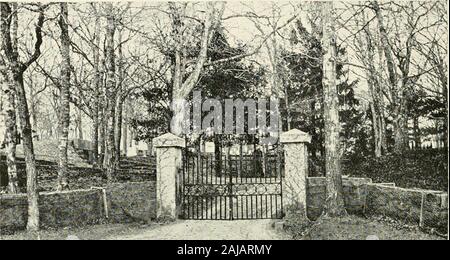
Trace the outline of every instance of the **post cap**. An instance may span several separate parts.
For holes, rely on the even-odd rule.
[[[311,137],[309,134],[297,129],[293,129],[289,131],[282,133],[280,137],[280,142],[283,143],[310,143],[311,141]]]
[[[171,133],[167,133],[165,134],[160,136],[153,139],[153,144],[156,148],[161,147],[176,147],[183,148],[187,145],[185,145],[185,140]]]

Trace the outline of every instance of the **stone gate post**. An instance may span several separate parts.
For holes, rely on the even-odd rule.
[[[168,133],[153,139],[153,143],[156,150],[157,172],[157,184],[156,188],[157,194],[157,218],[164,218],[177,219],[176,191],[176,176],[182,164],[182,150],[185,146],[185,140],[177,136],[170,133]]]
[[[301,215],[302,213],[306,216],[306,192],[308,169],[308,153],[306,144],[311,142],[311,136],[297,129],[293,129],[280,135],[280,142],[284,145],[285,163],[285,178],[283,184],[283,206],[285,211],[302,209]]]

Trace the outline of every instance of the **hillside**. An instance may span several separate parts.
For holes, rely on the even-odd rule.
[[[58,161],[59,153],[58,140],[47,140],[43,141],[35,141],[33,142],[36,160],[40,161],[44,161],[57,163]],[[69,145],[68,148],[68,160],[70,165],[78,167],[90,168],[91,167],[87,161],[83,159],[78,155],[73,147]],[[17,158],[24,158],[23,144],[22,146],[21,144],[17,146]],[[6,154],[3,148],[0,152],[0,156],[4,156]]]

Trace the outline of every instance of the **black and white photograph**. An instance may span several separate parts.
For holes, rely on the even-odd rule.
[[[449,3],[444,0],[344,0],[340,1],[234,0],[215,1],[201,0],[63,1],[0,1],[0,240],[145,240],[162,241],[172,246],[163,250],[174,257],[193,256],[203,258],[222,256],[241,257],[250,255],[276,257],[288,244],[278,242],[288,240],[290,251],[304,240],[448,240],[448,71]]]

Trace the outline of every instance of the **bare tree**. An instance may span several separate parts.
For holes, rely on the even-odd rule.
[[[19,191],[17,176],[16,153],[16,137],[17,133],[16,124],[16,116],[15,109],[16,111],[15,96],[15,85],[13,80],[13,76],[10,70],[8,70],[7,63],[5,59],[6,55],[4,46],[6,37],[2,35],[6,31],[8,26],[7,23],[17,23],[17,15],[14,15],[14,21],[8,20],[7,17],[2,15],[0,22],[0,34],[2,39],[2,45],[0,51],[0,78],[2,94],[6,96],[2,101],[2,108],[5,113],[5,136],[6,158],[9,183],[8,181],[8,191],[11,193],[18,193]]]
[[[16,116],[15,109],[16,111],[15,98],[15,85],[13,84],[12,75],[8,75],[8,70],[5,61],[3,60],[4,54],[0,52],[0,77],[2,100],[2,112],[4,112],[5,134],[4,145],[6,149],[6,158],[8,177],[8,192],[14,194],[19,192],[16,158],[16,137],[17,133],[16,128]],[[3,17],[0,22],[2,23],[1,28],[3,28]],[[5,49],[1,48],[2,52]],[[1,36],[3,40],[5,38]]]
[[[172,22],[175,45],[174,61],[173,84],[172,97],[174,114],[171,127],[172,132],[178,135],[182,134],[184,113],[184,105],[178,101],[180,101],[187,97],[195,86],[199,78],[206,61],[209,41],[223,13],[224,7],[224,3],[218,8],[211,2],[207,2],[206,15],[200,42],[200,50],[195,64],[192,69],[192,72],[188,76],[184,75],[185,69],[185,63],[183,60],[183,42],[184,24],[182,20],[187,5],[183,3],[178,6],[174,3],[170,3],[169,7],[171,11]]]
[[[37,177],[35,157],[33,144],[32,129],[30,121],[30,116],[23,78],[24,72],[38,59],[41,54],[41,47],[43,40],[42,33],[42,29],[45,19],[44,11],[46,6],[38,4],[34,11],[38,13],[37,23],[35,26],[35,36],[34,51],[26,62],[21,62],[17,47],[17,42],[18,24],[13,17],[17,16],[17,5],[8,3],[0,3],[1,8],[2,30],[3,41],[2,42],[2,48],[4,49],[5,61],[11,83],[15,85],[16,96],[20,123],[23,141],[23,145],[25,156],[27,179],[28,213],[28,221],[27,226],[28,230],[34,231],[39,229],[39,213],[38,202],[39,198],[37,190]]]
[[[106,127],[106,146],[104,162],[104,167],[106,170],[109,182],[113,180],[115,171],[115,139],[114,141],[115,133],[115,115],[117,91],[116,90],[116,66],[115,43],[114,39],[116,31],[116,23],[114,13],[114,4],[108,3],[105,8],[107,24],[106,27],[106,36],[105,43],[106,41],[105,52],[106,58],[105,62],[106,66],[106,118],[107,122]]]
[[[358,27],[362,27],[361,31],[355,38],[356,42],[355,43],[356,55],[365,67],[366,80],[368,85],[370,102],[370,106],[372,118],[372,122],[374,137],[374,152],[376,157],[380,157],[387,151],[386,134],[386,128],[383,97],[382,90],[383,86],[382,73],[376,66],[375,62],[375,48],[378,46],[376,38],[372,36],[372,32],[369,29],[365,10],[361,10],[359,17],[355,17],[356,24]]]
[[[42,94],[47,90],[49,86],[47,77],[41,83],[39,77],[36,78],[37,66],[33,66],[33,68],[29,69],[25,74],[24,78],[25,86],[27,86],[29,92],[28,93],[29,99],[30,113],[32,125],[33,133],[33,138],[35,141],[39,140],[39,134],[40,130],[38,124],[39,126],[39,119],[40,107],[42,104]]]
[[[91,42],[91,48],[93,52],[94,76],[94,85],[93,124],[93,134],[92,134],[94,154],[93,153],[94,161],[94,166],[98,166],[98,162],[99,156],[98,154],[99,150],[99,145],[100,117],[100,112],[101,108],[100,104],[101,92],[101,83],[100,60],[100,16],[96,13],[95,20],[95,29],[94,36]],[[97,11],[96,4],[92,4],[95,12]]]
[[[59,167],[57,185],[57,190],[60,191],[65,190],[69,188],[68,177],[68,153],[67,155],[68,147],[68,135],[70,120],[70,76],[71,72],[70,65],[70,40],[68,22],[68,3],[60,3],[59,27],[61,31],[60,39],[61,43],[60,52],[62,57],[61,72],[60,96],[59,119],[59,132],[60,130],[59,139]]]
[[[392,16],[393,21],[391,27],[393,31],[389,34],[383,11],[377,1],[373,1],[369,4],[375,13],[378,24],[378,28],[380,39],[380,47],[383,51],[386,62],[388,74],[389,92],[389,97],[392,109],[395,143],[394,152],[401,153],[407,148],[408,140],[408,114],[407,101],[413,87],[419,78],[425,72],[412,73],[416,66],[414,62],[414,49],[417,44],[417,35],[434,24],[427,24],[423,22],[426,18],[428,13],[432,10],[437,3],[417,3],[410,2],[402,4],[391,3],[392,7],[392,12],[399,15]]]
[[[118,31],[118,52],[117,67],[118,71],[117,84],[116,107],[115,130],[115,134],[114,138],[115,142],[115,167],[116,169],[120,166],[120,162],[121,150],[120,152],[122,135],[123,111],[123,105],[126,97],[125,88],[123,85],[124,81],[124,69],[125,63],[123,51],[122,34],[122,27]]]
[[[341,160],[340,141],[339,104],[336,75],[337,53],[337,47],[335,31],[335,24],[333,6],[333,2],[322,2],[323,32],[322,46],[323,50],[323,78],[322,82],[324,91],[324,110],[326,169],[327,181],[326,216],[335,217],[346,215],[346,211],[344,203],[342,178],[340,160]]]

